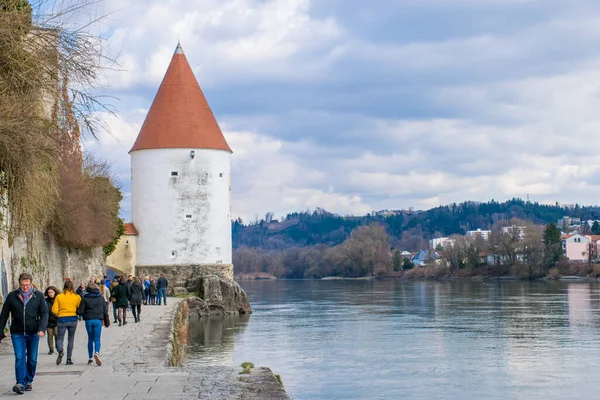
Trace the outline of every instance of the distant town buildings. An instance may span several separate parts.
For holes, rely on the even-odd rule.
[[[502,232],[503,234],[518,235],[519,239],[523,240],[525,236],[525,226],[521,226],[513,225],[512,226],[504,227],[502,228]]]
[[[594,222],[598,222],[600,225],[600,220],[587,220],[586,222],[589,227],[589,228],[593,228],[592,227],[594,223]]]
[[[448,245],[452,246],[454,243],[454,239],[452,239],[448,237],[444,237],[440,238],[430,239],[430,247],[433,251],[439,248],[444,248],[448,246]]]
[[[588,234],[596,221],[600,225],[600,220],[587,220],[583,221],[579,218],[565,216],[559,219],[557,226],[563,233],[561,237],[563,254],[572,262],[597,262],[600,258],[600,234]],[[429,241],[429,252],[422,251],[413,254],[413,261],[416,266],[426,264],[425,259],[432,261],[444,255],[449,246],[455,246],[458,235],[451,237],[434,238]],[[523,241],[527,234],[527,227],[523,225],[512,225],[501,228],[502,234],[511,236],[512,240]],[[488,243],[492,237],[492,230],[478,229],[467,231],[463,238],[481,238]],[[501,261],[495,253],[491,247],[479,254],[482,264],[495,264]],[[523,260],[524,256],[518,253],[515,260]]]
[[[477,229],[478,230],[473,230],[467,231],[466,236],[469,237],[479,237],[484,240],[488,241],[491,234],[491,230],[487,230]]]
[[[577,233],[575,234],[568,234],[563,236],[562,241],[563,254],[571,261],[584,262],[597,259],[600,242],[600,235],[582,235]]]
[[[557,223],[557,227],[564,232],[568,232],[579,227],[581,225],[581,221],[580,218],[577,218],[565,216],[564,217],[559,219]]]

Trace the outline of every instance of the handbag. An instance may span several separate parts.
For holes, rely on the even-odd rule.
[[[104,313],[103,319],[103,323],[105,327],[109,327],[110,325],[110,317],[107,310],[107,312]]]

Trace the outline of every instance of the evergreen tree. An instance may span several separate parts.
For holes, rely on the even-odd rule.
[[[546,227],[544,231],[543,237],[544,249],[544,264],[548,267],[552,267],[559,259],[563,252],[562,247],[560,231],[552,221]]]
[[[403,262],[400,251],[396,250],[393,256],[393,260],[392,261],[393,265],[393,269],[394,271],[398,271],[402,269]]]
[[[595,235],[600,235],[600,223],[599,225],[598,221],[594,221],[591,228],[591,233]]]
[[[404,258],[403,263],[403,269],[405,270],[409,270],[413,268],[414,267],[414,263],[409,259],[408,258]]]

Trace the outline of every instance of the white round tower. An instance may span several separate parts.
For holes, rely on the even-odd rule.
[[[230,269],[232,264],[230,159],[231,151],[196,80],[179,43],[131,152],[132,200],[132,221],[138,231],[136,255],[138,271],[153,267],[193,265],[220,265]]]

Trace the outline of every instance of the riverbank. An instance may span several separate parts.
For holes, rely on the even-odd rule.
[[[308,280],[363,280],[380,279],[403,280],[471,280],[479,281],[484,280],[567,280],[572,281],[576,280],[593,282],[600,281],[600,264],[574,263],[562,263],[549,269],[536,265],[521,264],[511,265],[485,265],[475,268],[464,268],[452,271],[447,265],[434,265],[416,266],[408,270],[402,270],[396,271],[391,274],[379,274],[357,277],[328,276],[317,278],[308,278]],[[266,275],[246,274],[240,279],[245,280],[267,280]],[[270,280],[285,279],[268,275]]]
[[[289,399],[281,387],[279,392],[268,392],[279,397],[263,397],[255,394],[267,391],[269,374],[258,368],[255,373],[256,381],[239,380],[241,368],[225,367],[210,367],[200,371],[183,366],[175,367],[167,366],[172,357],[171,343],[173,336],[174,318],[181,299],[169,298],[168,306],[143,306],[140,323],[134,323],[132,317],[126,326],[111,325],[108,329],[103,329],[101,354],[103,362],[101,367],[87,365],[87,336],[83,322],[78,323],[73,356],[74,365],[55,365],[56,355],[48,355],[46,340],[40,340],[37,370],[32,392],[25,395],[29,399],[53,400],[68,397],[84,398],[88,400],[139,399],[149,400],[228,399]],[[14,383],[14,358],[10,338],[0,341],[0,398],[14,398],[15,394],[11,390]]]

